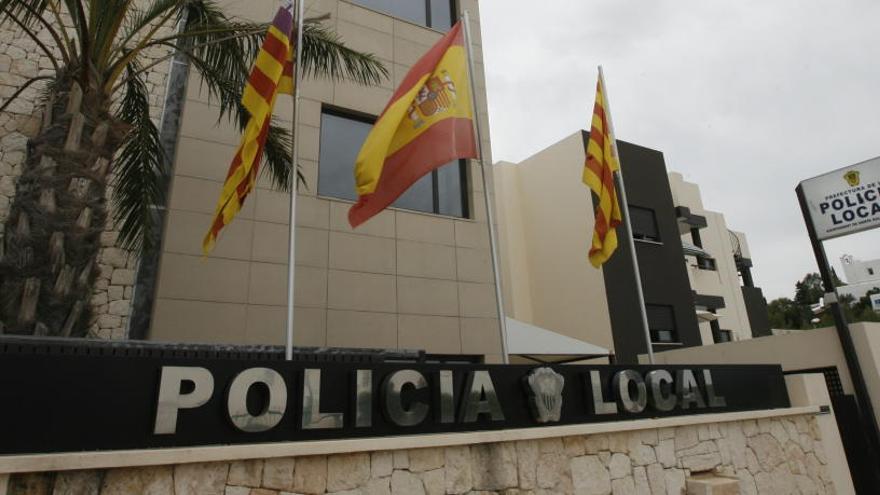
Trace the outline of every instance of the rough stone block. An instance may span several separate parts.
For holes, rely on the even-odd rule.
[[[473,461],[472,473],[474,488],[480,490],[499,490],[516,487],[518,482],[517,473],[516,452],[513,443],[495,443],[491,444],[479,444],[471,446],[471,452]]]
[[[724,477],[713,475],[696,475],[686,479],[686,489],[688,495],[739,495],[739,481],[735,478]]]
[[[600,452],[609,450],[609,439],[607,434],[598,434],[596,435],[589,435],[584,437],[586,454],[596,454]]]
[[[666,484],[666,492],[670,494],[680,494],[684,493],[686,486],[685,474],[683,470],[677,469],[669,469],[664,472]]]
[[[295,458],[271,458],[264,461],[262,476],[263,480],[261,486],[281,490],[288,490],[292,489],[295,462]]]
[[[101,490],[101,495],[127,495],[135,493],[156,494],[174,493],[173,466],[158,466],[154,467],[111,469],[105,475]]]
[[[393,470],[393,457],[391,451],[380,451],[371,453],[371,478],[380,478],[390,476]]]
[[[354,453],[348,454],[334,455],[330,456],[327,462],[327,491],[331,492],[354,489],[366,483],[370,477],[370,457],[369,453]]]
[[[425,489],[426,495],[443,495],[446,493],[445,486],[445,472],[443,468],[436,469],[422,472],[419,476],[421,479]]]
[[[473,486],[471,471],[471,457],[470,448],[466,446],[456,446],[445,448],[445,482],[447,494],[462,494],[470,491]],[[522,478],[520,478],[520,483],[522,486]]]
[[[224,495],[229,466],[229,463],[201,463],[181,464],[174,466],[174,495]]]
[[[538,447],[536,441],[530,440],[528,441],[519,441],[515,443],[517,459],[519,482],[519,487],[523,489],[537,488],[536,473],[538,454]]]
[[[622,478],[631,474],[632,470],[632,466],[629,457],[623,454],[616,453],[612,455],[608,468],[612,480]]]
[[[59,472],[56,476],[54,488],[52,495],[98,495],[101,484],[101,476],[99,471],[87,470],[82,471],[65,471]]]
[[[570,462],[574,492],[579,495],[606,495],[610,494],[612,489],[611,480],[609,472],[598,457],[593,455],[572,458]]]
[[[319,494],[324,493],[327,483],[327,456],[307,456],[297,458],[295,462],[293,484],[293,490],[296,492],[312,494]]]
[[[252,460],[238,461],[231,463],[227,482],[231,485],[253,487],[259,487],[262,479],[263,465],[263,460],[259,459]]]
[[[424,448],[422,449],[415,449],[409,450],[409,469],[413,472],[418,472],[427,471],[443,467],[445,461],[443,448]]]
[[[395,470],[392,475],[391,480],[391,493],[398,494],[426,495],[424,486],[420,478],[412,473],[402,470]]]

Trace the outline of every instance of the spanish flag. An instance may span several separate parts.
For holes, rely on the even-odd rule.
[[[591,129],[586,152],[587,156],[582,178],[583,181],[597,197],[595,217],[595,224],[589,256],[590,263],[597,268],[609,259],[618,246],[616,229],[622,218],[613,176],[614,172],[620,169],[613,134],[609,125],[610,117],[606,114],[607,102],[603,82],[600,74],[597,86]]]
[[[468,78],[466,52],[463,42],[462,25],[460,21],[418,61],[406,75],[367,137],[357,157],[354,172],[358,201],[349,211],[349,221],[353,228],[358,226],[387,207],[421,177],[454,159],[475,158],[477,154],[473,128],[472,105]]]
[[[292,23],[292,16],[289,10],[282,7],[278,11],[258,53],[242,95],[242,104],[250,116],[243,133],[241,143],[231,164],[220,195],[212,224],[203,241],[202,247],[205,256],[213,249],[218,235],[224,226],[228,225],[240,210],[246,198],[255,185],[270,124],[276,96],[280,93],[292,93],[292,61],[293,51],[290,38]]]

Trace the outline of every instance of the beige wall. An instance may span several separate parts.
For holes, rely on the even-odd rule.
[[[297,205],[296,337],[296,345],[424,349],[436,353],[486,354],[495,361],[500,348],[482,187],[476,162],[470,164],[469,196],[473,219],[461,219],[389,209],[353,232],[346,221],[350,202],[316,196],[322,104],[378,115],[407,70],[442,34],[342,0],[323,0],[311,3],[308,15],[331,14],[329,23],[352,48],[376,54],[385,64],[391,75],[380,87],[362,88],[347,82],[307,81],[303,84],[299,156],[309,187],[301,190]],[[226,171],[239,140],[239,132],[227,123],[217,124],[217,110],[199,90],[198,80],[191,80],[184,112],[167,224],[151,338],[157,340],[274,344],[282,343],[285,324],[288,195],[274,190],[262,179],[233,223],[224,230],[211,257],[201,259],[200,243],[211,217]],[[458,2],[472,13],[479,107],[484,136],[488,137],[477,0]],[[278,2],[263,0],[231,4],[252,19],[269,20]],[[291,120],[290,97],[280,97],[276,117]],[[482,145],[491,164],[489,143],[486,139]]]
[[[780,364],[784,371],[809,369],[836,366],[838,370],[845,393],[853,393],[852,383],[843,355],[841,346],[834,328],[823,328],[811,330],[794,331],[788,334],[756,338],[735,342],[680,349],[654,354],[657,365],[668,364]],[[860,323],[851,325],[854,335],[858,329],[870,325],[876,332],[880,332],[880,325]],[[646,356],[640,356],[640,362],[647,362]],[[876,394],[880,394],[880,380],[879,380]],[[875,365],[863,364],[863,368],[868,368]]]
[[[496,168],[501,251],[504,264],[505,301],[509,316],[553,331],[613,350],[613,342],[602,270],[591,267],[587,258],[594,216],[589,189],[580,181],[584,160],[584,145],[582,135],[579,131],[515,165],[502,162]]]
[[[732,330],[734,340],[750,339],[752,336],[733,253],[733,245],[724,214],[704,209],[699,186],[684,180],[680,173],[670,172],[668,176],[675,206],[684,206],[689,208],[693,214],[707,217],[707,227],[700,230],[700,236],[704,249],[716,259],[717,270],[705,270],[698,268],[695,257],[686,256],[688,275],[692,289],[702,295],[722,296],[725,301],[725,307],[717,311],[721,329]],[[709,324],[705,322],[699,322],[704,345],[712,345],[714,341]],[[740,243],[744,250],[744,255],[749,253],[744,234],[738,233]],[[689,243],[693,243],[690,233],[682,234],[682,241]]]

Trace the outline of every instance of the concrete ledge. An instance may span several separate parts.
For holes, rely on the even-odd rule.
[[[35,472],[110,468],[240,460],[250,459],[315,455],[464,445],[607,433],[613,433],[682,426],[815,414],[820,413],[820,405],[810,405],[805,407],[681,416],[651,419],[473,432],[397,436],[318,441],[310,441],[152,449],[0,456],[0,473]]]

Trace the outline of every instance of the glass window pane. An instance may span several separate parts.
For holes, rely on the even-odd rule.
[[[452,0],[431,0],[431,28],[446,32],[452,25]]]
[[[655,215],[653,210],[646,208],[631,206],[629,208],[634,238],[641,239],[646,239],[655,241],[659,241],[659,234]]]
[[[370,9],[376,10],[391,14],[392,12],[392,0],[353,0],[354,3],[359,4]]]
[[[424,26],[427,25],[427,19],[426,4],[425,0],[391,0],[391,9],[390,13],[399,18],[411,21]]]
[[[318,187],[318,195],[353,200],[357,200],[353,171],[356,157],[372,126],[368,123],[323,112],[321,126]]]
[[[438,174],[438,192],[439,214],[460,217],[464,217],[464,211],[462,193],[462,185],[464,184],[461,161],[457,160],[443,166],[437,170]]]
[[[415,183],[394,202],[392,206],[408,209],[427,212],[434,212],[433,203],[433,187],[432,174],[428,173]]]

